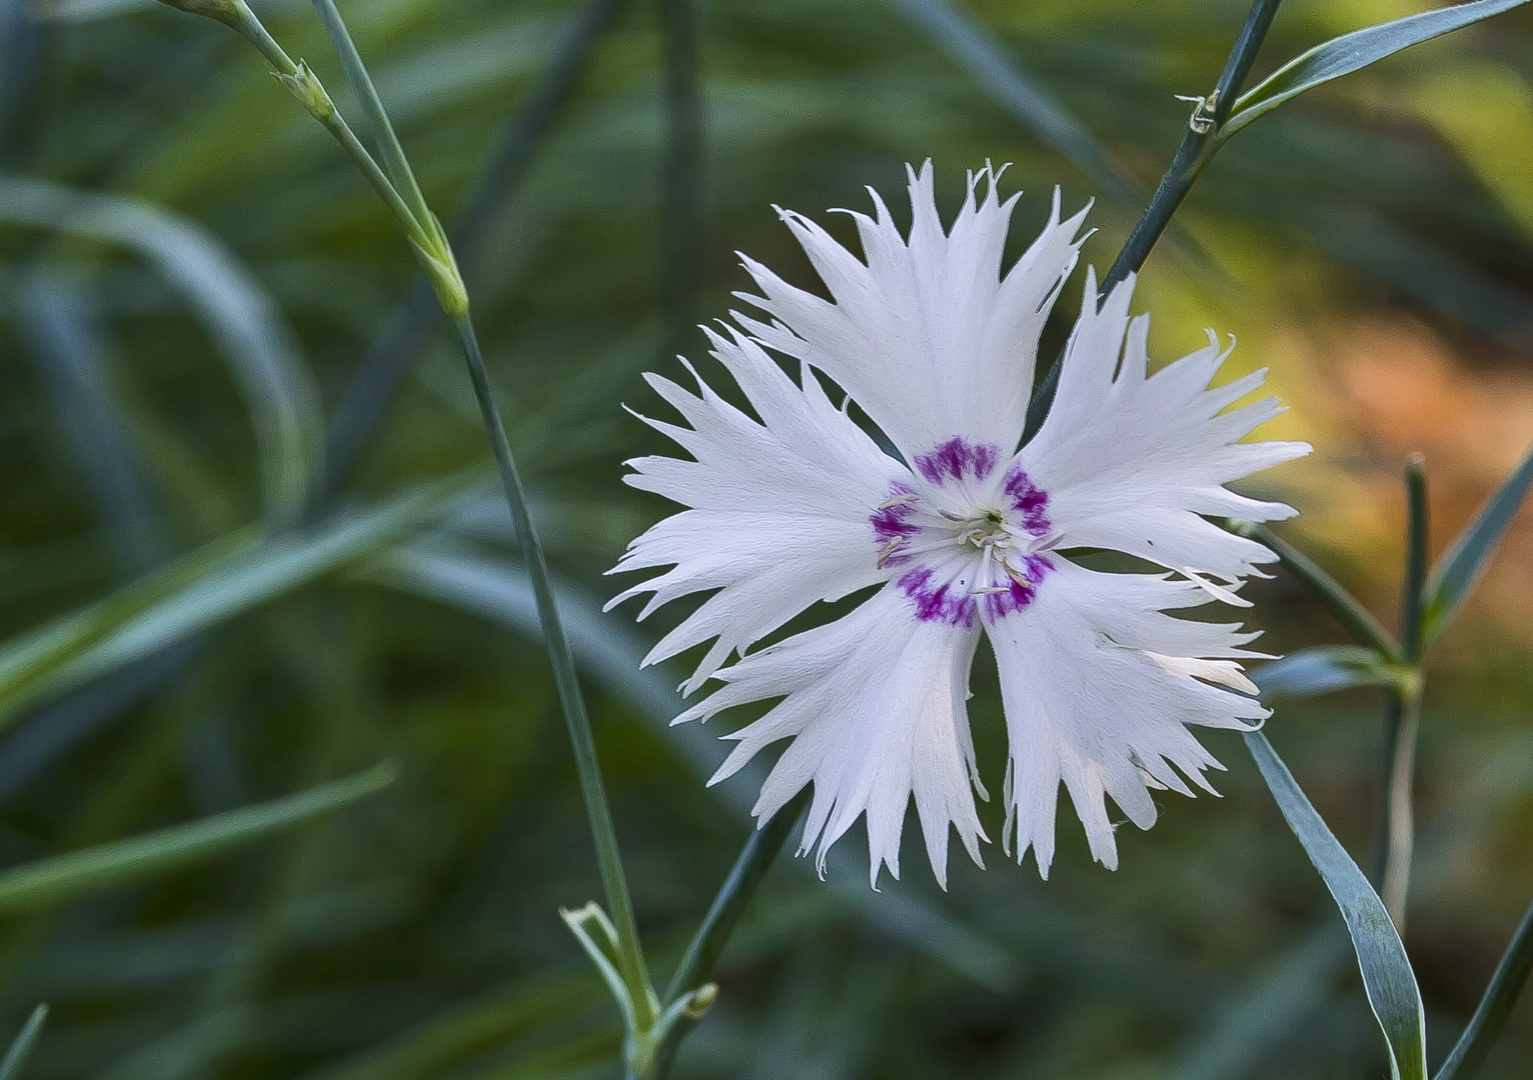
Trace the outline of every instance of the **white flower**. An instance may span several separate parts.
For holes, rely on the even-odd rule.
[[[1148,316],[1128,317],[1132,280],[1116,288],[1097,312],[1095,275],[1088,272],[1083,310],[1066,350],[1055,404],[1039,434],[1018,452],[1041,329],[1077,257],[1083,212],[1061,223],[1057,191],[1049,224],[1003,278],[1001,256],[1015,197],[1000,203],[991,169],[970,178],[968,198],[946,234],[936,213],[929,162],[908,184],[914,222],[906,239],[875,192],[876,217],[854,214],[865,262],[799,214],[780,211],[834,298],[833,303],[794,287],[747,258],[767,322],[733,313],[741,328],[709,333],[714,355],[736,379],[757,416],[728,404],[699,379],[696,395],[657,375],[648,382],[691,426],[648,420],[694,458],[643,457],[626,481],[689,507],[637,538],[616,571],[673,567],[619,595],[654,594],[640,616],[689,593],[714,592],[648,655],[653,663],[715,638],[684,692],[717,678],[725,684],[675,721],[703,720],[735,705],[781,698],[763,717],[726,737],[739,743],[712,781],[727,778],[770,743],[791,740],[766,779],[753,813],[763,822],[810,782],[815,786],[800,854],[815,846],[822,871],[827,849],[866,813],[872,883],[884,863],[897,878],[901,825],[913,795],[935,876],[944,884],[950,824],[977,863],[983,833],[970,785],[981,793],[965,706],[969,668],[983,631],[996,654],[1010,743],[1005,838],[1019,857],[1031,846],[1043,875],[1052,861],[1057,790],[1064,781],[1097,859],[1112,869],[1118,860],[1105,795],[1142,829],[1157,818],[1148,786],[1193,794],[1183,776],[1210,791],[1202,770],[1218,764],[1188,731],[1188,725],[1242,729],[1267,716],[1243,674],[1238,663],[1257,634],[1165,614],[1216,600],[1245,605],[1232,591],[1272,553],[1207,521],[1205,515],[1265,520],[1292,516],[1292,508],[1231,493],[1223,484],[1309,451],[1304,443],[1237,441],[1282,410],[1272,397],[1229,410],[1264,381],[1262,371],[1210,390],[1226,354],[1216,342],[1147,375]],[[879,585],[851,614],[748,655],[744,650],[809,607]],[[1168,569],[1168,573],[1104,573],[1080,566],[1072,549],[1114,549]],[[850,394],[904,458],[891,456],[826,396],[816,369]],[[797,383],[765,348],[802,361]]]

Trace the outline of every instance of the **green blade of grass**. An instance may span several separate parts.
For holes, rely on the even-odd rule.
[[[38,860],[0,872],[0,916],[13,916],[48,909],[73,900],[207,860],[335,810],[382,790],[397,778],[398,767],[386,761],[362,773],[289,796],[131,838]]]
[[[67,188],[37,180],[0,176],[0,222],[71,233],[128,247],[154,265],[167,282],[183,293],[213,336],[250,413],[259,450],[265,496],[270,516],[285,523],[298,520],[318,479],[323,433],[319,391],[279,310],[263,288],[221,243],[191,222],[141,201]]]
[[[417,488],[383,505],[363,512],[342,513],[307,530],[270,536],[249,529],[233,533],[126,587],[102,601],[58,619],[0,647],[0,727],[15,719],[24,708],[126,665],[311,582],[322,575],[375,552],[413,532],[434,524],[478,473],[474,472]]]
[[[39,1004],[33,1011],[24,1027],[12,1043],[0,1065],[0,1080],[15,1080],[24,1066],[41,1034],[42,1029],[50,1010],[46,1004]]]

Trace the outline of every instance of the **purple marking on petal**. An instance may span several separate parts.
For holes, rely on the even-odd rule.
[[[955,437],[939,445],[930,452],[915,456],[915,466],[931,483],[942,484],[948,480],[962,481],[967,473],[975,480],[982,480],[993,472],[999,460],[1000,448],[991,444],[974,444],[961,437]]]
[[[984,612],[987,619],[992,622],[1021,611],[1031,604],[1043,579],[1054,569],[1053,563],[1045,555],[1029,555],[1012,559],[1014,564],[1020,561],[1019,572],[1029,583],[1024,585],[1008,576],[1002,583],[1008,586],[1008,592],[983,594]]]
[[[961,627],[973,627],[976,610],[974,599],[964,588],[954,588],[949,584],[932,585],[932,569],[925,567],[918,567],[909,571],[898,580],[898,585],[912,601],[916,617],[923,622],[938,621]]]
[[[1051,523],[1047,513],[1048,494],[1034,483],[1018,463],[1014,463],[1009,470],[1005,479],[1004,490],[1011,500],[1012,507],[1021,517],[1021,526],[1035,536],[1042,536],[1050,530]]]
[[[912,536],[920,531],[920,526],[906,519],[915,512],[915,506],[913,502],[897,504],[874,510],[869,517],[877,544],[881,549],[894,539]],[[888,498],[893,499],[916,494],[912,486],[897,480],[890,484]]]

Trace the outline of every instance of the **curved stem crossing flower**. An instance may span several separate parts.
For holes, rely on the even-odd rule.
[[[753,813],[763,822],[811,783],[814,789],[800,851],[818,859],[861,817],[866,817],[873,884],[884,865],[897,877],[903,820],[913,798],[936,879],[944,884],[951,831],[977,863],[985,836],[973,798],[983,797],[966,711],[969,669],[982,636],[996,653],[1009,738],[1003,845],[1020,859],[1030,847],[1045,877],[1053,856],[1058,787],[1065,784],[1097,860],[1112,868],[1118,861],[1106,797],[1142,829],[1157,818],[1149,788],[1192,792],[1218,764],[1187,727],[1246,728],[1268,716],[1240,668],[1256,632],[1167,614],[1215,601],[1246,606],[1235,590],[1274,554],[1209,522],[1210,515],[1261,521],[1292,516],[1293,508],[1232,493],[1226,483],[1309,451],[1304,443],[1239,441],[1282,409],[1272,397],[1234,407],[1263,383],[1264,371],[1210,388],[1228,352],[1211,334],[1208,346],[1149,374],[1147,316],[1129,317],[1132,277],[1114,290],[1098,312],[1095,273],[1088,271],[1083,307],[1065,354],[1057,398],[1039,435],[1019,450],[1041,329],[1077,259],[1084,211],[1061,221],[1058,193],[1044,231],[1004,275],[1001,254],[1016,196],[1001,202],[992,169],[971,175],[968,198],[948,230],[937,216],[930,163],[908,178],[913,224],[903,236],[876,192],[873,216],[853,213],[865,257],[859,259],[804,216],[780,210],[834,299],[794,288],[758,262],[743,260],[761,295],[739,295],[766,314],[708,333],[713,353],[738,383],[756,416],[727,403],[694,372],[696,394],[654,374],[647,379],[687,426],[644,418],[692,456],[637,458],[627,482],[687,506],[637,538],[613,572],[671,567],[614,598],[651,594],[639,618],[683,595],[713,593],[650,652],[653,663],[713,640],[683,691],[723,683],[675,721],[704,720],[735,705],[781,699],[759,719],[726,736],[737,744],[712,782],[729,777],[770,744],[790,740],[765,781]],[[752,652],[750,647],[813,605],[878,587],[847,616]],[[1109,549],[1164,568],[1164,573],[1105,573],[1080,564],[1080,549]],[[848,392],[899,453],[892,456],[826,395],[822,375]],[[767,350],[801,362],[795,381]]]

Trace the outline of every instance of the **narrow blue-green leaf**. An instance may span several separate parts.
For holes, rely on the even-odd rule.
[[[307,530],[268,535],[251,530],[238,531],[95,603],[0,645],[0,728],[38,701],[115,670],[311,582],[322,575],[371,554],[412,533],[434,524],[478,473],[476,469],[450,480],[421,486],[378,508],[338,515]]]
[[[1339,36],[1312,49],[1285,65],[1237,100],[1234,112],[1218,133],[1222,140],[1303,92],[1358,70],[1404,49],[1515,8],[1528,0],[1474,0],[1466,3],[1420,13]]]
[[[398,767],[386,761],[362,773],[289,796],[139,836],[38,860],[0,872],[0,916],[12,916],[51,908],[77,898],[127,884],[207,860],[338,809],[385,788],[397,778]]]
[[[1439,561],[1426,585],[1422,608],[1422,646],[1427,648],[1446,626],[1478,580],[1506,529],[1522,504],[1533,484],[1533,448],[1506,478]]]
[[[18,177],[0,176],[0,223],[62,231],[129,247],[155,266],[167,282],[183,293],[213,336],[250,413],[259,450],[266,500],[272,516],[283,522],[297,521],[317,480],[323,433],[319,391],[297,347],[296,339],[267,292],[222,243],[195,224],[148,203]]]
[[[1261,732],[1247,732],[1244,739],[1280,809],[1337,903],[1354,945],[1370,1004],[1386,1039],[1393,1080],[1426,1080],[1424,1016],[1419,989],[1402,942],[1384,905],[1360,869],[1326,825]]]
[[[1395,685],[1400,681],[1405,670],[1373,649],[1359,646],[1330,645],[1303,649],[1263,666],[1252,673],[1252,679],[1260,687],[1263,700],[1279,697],[1309,697],[1358,687]]]
[[[15,1080],[31,1053],[40,1036],[49,1011],[47,1004],[39,1004],[34,1010],[21,1031],[11,1045],[0,1065],[0,1080]]]

